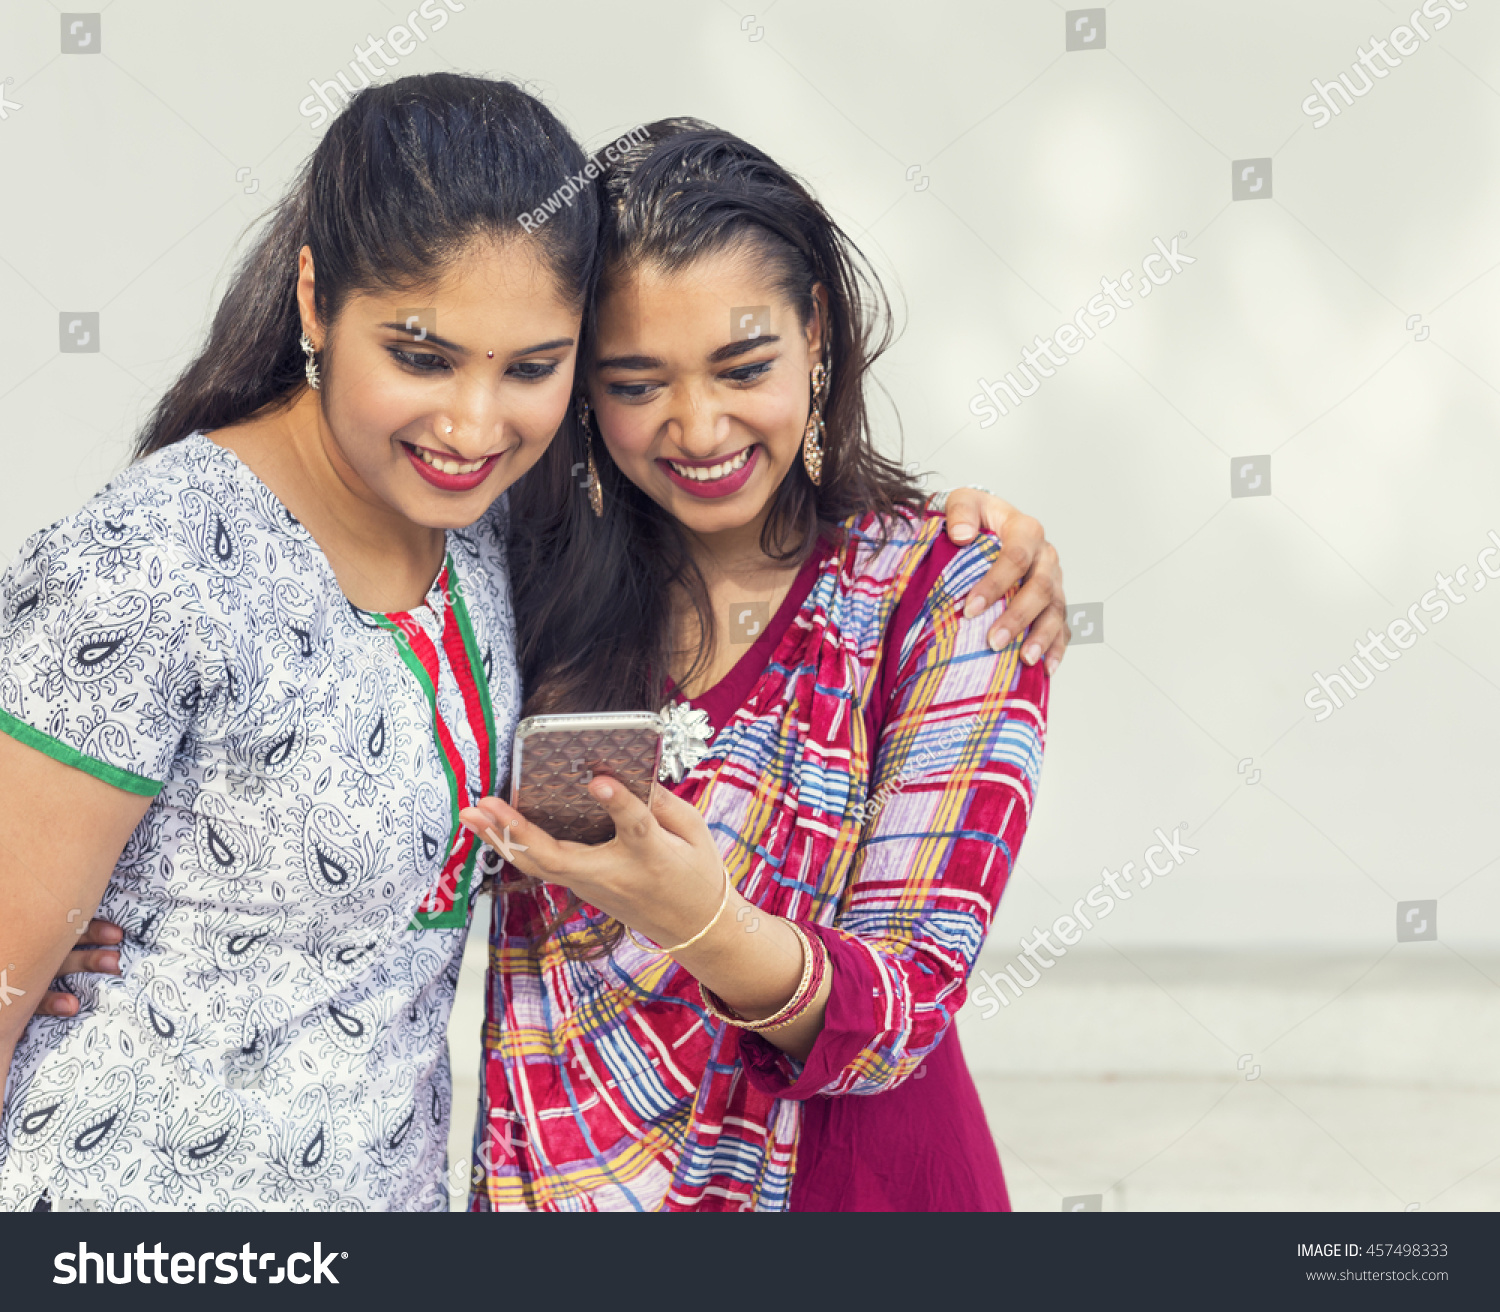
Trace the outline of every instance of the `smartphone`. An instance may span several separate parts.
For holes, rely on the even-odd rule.
[[[530,716],[520,721],[513,744],[511,806],[555,838],[590,844],[605,842],[614,836],[614,824],[605,808],[588,792],[587,785],[596,774],[609,775],[647,805],[660,766],[662,721],[654,712],[609,712],[601,713]]]

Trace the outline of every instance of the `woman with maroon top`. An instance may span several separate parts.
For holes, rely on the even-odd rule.
[[[1030,817],[1041,761],[1049,678],[1044,664],[1021,662],[1016,639],[992,647],[986,619],[966,617],[963,601],[1000,550],[992,538],[955,549],[902,471],[874,448],[863,403],[868,369],[884,345],[879,287],[827,213],[792,176],[746,142],[694,120],[668,120],[603,172],[603,275],[586,329],[577,446],[514,500],[513,568],[528,712],[666,709],[664,779],[649,808],[606,777],[590,786],[615,819],[616,838],[597,847],[557,841],[493,797],[460,816],[511,858],[496,901],[474,1210],[1007,1210],[1001,1167],[951,1023]],[[563,469],[587,469],[585,499]]]

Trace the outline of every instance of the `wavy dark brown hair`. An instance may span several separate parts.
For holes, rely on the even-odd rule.
[[[840,541],[849,516],[921,506],[924,496],[900,465],[876,449],[866,403],[871,367],[892,341],[890,306],[873,268],[812,194],[792,173],[740,138],[699,120],[676,117],[647,125],[645,139],[614,161],[596,157],[601,218],[601,275],[584,322],[579,389],[594,348],[591,325],[599,300],[643,267],[673,272],[725,251],[744,252],[764,270],[807,328],[819,286],[827,295],[823,358],[830,372],[822,482],[814,486],[799,459],[774,494],[760,543],[767,556],[794,566],[806,560],[822,535]],[[588,456],[584,433],[574,414],[542,460],[512,492],[512,567],[526,714],[660,708],[675,654],[674,607],[692,606],[702,638],[690,666],[694,673],[712,659],[713,628],[706,585],[679,524],[618,470],[599,441],[592,446],[603,491],[603,518],[595,518],[575,474]],[[595,957],[613,950],[624,928],[605,918],[562,942],[568,957]],[[540,939],[557,933],[579,904],[572,898],[556,915],[533,926]]]
[[[599,300],[642,267],[674,272],[723,251],[743,250],[765,270],[806,327],[814,310],[814,287],[827,292],[824,357],[830,372],[822,484],[815,487],[799,459],[775,492],[760,544],[769,557],[794,565],[806,560],[821,535],[837,537],[851,515],[920,506],[924,495],[899,464],[877,450],[865,401],[871,367],[893,339],[888,300],[870,263],[795,175],[740,138],[697,119],[675,118],[648,124],[645,139],[612,162],[600,158],[601,276],[585,320],[580,376],[592,352],[591,320]],[[512,493],[512,560],[527,714],[660,708],[674,654],[673,608],[685,602],[696,610],[703,639],[691,668],[696,672],[711,658],[713,630],[704,582],[678,523],[623,475],[597,440],[593,445],[605,502],[603,518],[594,517],[574,472],[587,457],[585,438],[574,416],[547,454]]]

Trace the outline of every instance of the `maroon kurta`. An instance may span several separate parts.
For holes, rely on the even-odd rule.
[[[819,936],[830,953],[832,981],[824,1027],[794,1083],[788,1083],[784,1058],[773,1045],[747,1031],[739,1046],[752,1084],[779,1098],[805,1100],[789,1211],[1011,1211],[998,1154],[955,1030],[951,1028],[914,1078],[876,1095],[828,1097],[817,1094],[869,1043],[868,1009],[859,1004],[875,984],[868,958],[833,930],[805,923],[802,928]],[[726,676],[691,702],[708,715],[716,733],[726,725],[765,670],[775,649],[812,587],[828,544],[823,544],[801,571],[771,622]],[[902,642],[935,581],[957,552],[944,536],[912,579],[888,632],[880,695],[870,699],[870,741],[878,741],[882,717],[893,690]]]
[[[675,963],[628,941],[607,957],[579,958],[539,930],[560,913],[584,942],[603,913],[568,906],[553,885],[511,892],[497,902],[479,1161],[485,1176],[473,1206],[549,1210],[1003,1209],[1007,1204],[998,1161],[951,1025],[1029,823],[1045,748],[1046,671],[1019,665],[1017,646],[995,654],[985,643],[990,617],[963,620],[960,607],[1000,550],[992,537],[955,551],[944,541],[938,516],[852,517],[840,547],[801,572],[775,617],[716,686],[683,704],[701,712],[715,732],[676,793],[705,815],[728,870],[761,915],[787,915],[830,946],[832,995],[823,1032],[805,1062],[795,1061],[757,1036],[706,1015],[697,980]]]

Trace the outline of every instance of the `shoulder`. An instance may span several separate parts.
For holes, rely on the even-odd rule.
[[[244,562],[243,539],[253,515],[246,513],[246,491],[213,454],[208,441],[188,439],[130,466],[70,515],[30,535],[0,577],[0,622],[7,630],[30,619],[85,607],[109,610],[113,599],[150,596],[155,611],[199,608],[207,575],[232,570]]]
[[[903,510],[887,516],[859,515],[845,522],[845,546],[840,555],[839,593],[847,600],[846,615],[851,621],[862,616],[862,628],[873,624],[882,634],[893,624],[908,628],[926,613],[934,620],[946,609],[956,612],[958,601],[983,577],[1000,553],[1001,543],[993,534],[980,534],[972,543],[959,547],[948,538],[942,514]]]

